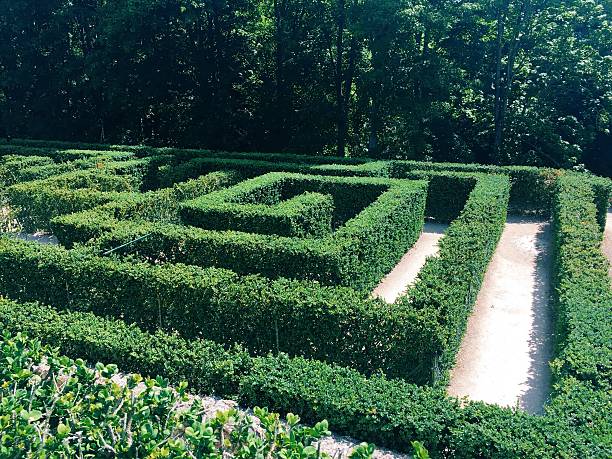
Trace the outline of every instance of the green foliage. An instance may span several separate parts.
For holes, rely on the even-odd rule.
[[[223,206],[223,201],[236,193],[245,193],[245,200],[255,199],[263,184],[273,190],[275,184],[285,184],[277,192],[276,203],[284,196],[290,197],[303,191],[330,194],[334,201],[333,221],[317,221],[315,234],[331,224],[342,225],[333,233],[321,238],[292,238],[241,232],[204,230],[171,224],[142,222],[143,214],[135,222],[122,222],[116,212],[109,216],[88,212],[54,220],[52,227],[65,245],[87,241],[92,235],[99,235],[105,230],[113,230],[97,239],[96,245],[102,252],[146,236],[128,248],[144,259],[228,268],[240,274],[258,273],[272,278],[283,277],[314,280],[330,285],[343,285],[365,290],[374,286],[401,258],[417,239],[422,227],[425,196],[425,183],[373,178],[340,178],[283,174],[272,174],[200,198],[182,207],[182,216],[188,223],[201,224],[214,229],[224,229],[235,222],[244,232],[252,225],[265,233],[302,232],[319,213],[315,213],[307,222],[301,222],[299,208],[287,220],[282,212],[299,203],[291,199],[279,204],[280,210],[261,205],[247,206],[249,218],[256,212],[260,220],[249,220],[242,214],[244,207],[235,205]],[[213,219],[201,205],[214,209],[216,217],[225,215],[229,220]],[[282,230],[271,226],[274,222],[282,222]]]
[[[257,457],[300,458],[330,458],[312,444],[330,434],[326,420],[311,427],[299,425],[299,417],[290,413],[285,424],[278,416],[256,406],[253,418],[234,409],[207,416],[202,400],[188,396],[186,382],[172,388],[163,378],[143,379],[139,374],[121,375],[115,365],[97,364],[93,370],[81,359],[74,361],[60,355],[18,333],[14,338],[5,334],[0,342],[0,355],[5,363],[0,370],[0,432],[0,455],[7,457],[51,455],[57,457],[94,456],[175,458],[192,457],[216,459],[228,456],[247,459]],[[351,457],[370,458],[373,453],[362,446]]]
[[[188,341],[174,334],[144,332],[123,322],[81,312],[59,311],[47,306],[0,300],[0,322],[4,330],[13,334],[21,331],[58,347],[62,353],[95,361],[116,362],[125,370],[141,372],[149,376],[163,374],[176,384],[185,379],[196,390],[226,397],[233,396],[246,405],[265,405],[277,411],[297,413],[308,423],[326,417],[334,431],[406,452],[413,438],[419,438],[434,457],[447,457],[450,451],[456,458],[491,457],[601,457],[609,444],[606,438],[608,395],[603,391],[592,390],[586,383],[568,383],[563,390],[558,389],[545,416],[531,416],[522,412],[480,403],[460,404],[457,400],[446,397],[442,388],[419,387],[398,379],[391,380],[378,376],[367,379],[354,370],[299,358],[291,359],[283,355],[252,359],[237,347],[227,351],[217,344],[199,340]]]
[[[397,307],[409,307],[427,316],[434,316],[438,325],[435,346],[426,350],[431,354],[421,356],[417,361],[429,363],[424,367],[433,369],[433,375],[422,374],[415,380],[419,381],[438,380],[446,381],[447,373],[454,364],[455,358],[487,268],[492,257],[506,222],[506,214],[510,185],[507,177],[490,175],[479,178],[460,216],[452,222],[440,243],[439,256],[428,260],[420,272],[414,285],[405,296],[400,298]]]
[[[228,189],[209,194],[181,204],[181,216],[185,224],[213,230],[230,230],[263,234],[274,234],[290,237],[322,237],[332,232],[332,217],[334,210],[334,204],[339,199],[333,200],[331,195],[322,193],[329,191],[322,187],[316,192],[293,186],[297,181],[287,184],[291,177],[283,174],[267,174]],[[343,199],[340,204],[346,205]],[[306,177],[301,178],[306,182]]]
[[[233,171],[218,171],[177,184],[170,188],[142,193],[118,194],[116,199],[107,204],[85,211],[58,216],[51,219],[50,224],[51,230],[65,246],[70,247],[76,242],[85,242],[93,238],[99,237],[105,233],[114,231],[121,226],[121,221],[134,219],[136,220],[145,219],[153,222],[176,223],[180,222],[179,211],[179,203],[239,182],[239,176]]]
[[[19,176],[21,169],[33,167],[47,166],[54,163],[51,158],[43,156],[29,156],[7,155],[5,156],[0,156],[0,184],[4,187],[21,181]]]
[[[555,229],[554,253],[555,257],[555,294],[557,309],[557,324],[559,339],[559,354],[553,365],[557,378],[571,377],[590,382],[594,385],[609,390],[612,386],[612,329],[609,324],[609,318],[612,313],[612,292],[608,275],[608,263],[600,249],[601,235],[597,221],[597,211],[594,200],[594,193],[589,183],[579,176],[567,175],[558,179],[558,189],[553,210],[553,222]]]
[[[50,221],[53,217],[92,208],[105,203],[119,199],[124,194],[138,192],[149,164],[148,160],[143,159],[114,162],[105,162],[101,157],[95,157],[95,168],[68,172],[41,179],[14,184],[6,190],[9,205],[17,211],[17,218],[23,225],[26,231],[50,230]]]
[[[315,283],[301,281],[271,280],[257,276],[240,277],[233,272],[215,268],[204,269],[176,264],[157,266],[141,263],[120,262],[95,256],[82,250],[68,250],[5,239],[0,241],[0,290],[10,298],[26,301],[39,301],[56,306],[119,317],[148,329],[178,330],[185,337],[203,337],[224,343],[243,343],[252,353],[261,354],[276,351],[345,363],[369,373],[379,368],[394,374],[408,374],[416,363],[415,357],[425,353],[435,331],[430,322],[421,321],[415,312],[399,311],[381,301],[366,299],[365,295],[348,288],[323,287]]]
[[[279,279],[271,280],[257,276],[238,277],[234,272],[214,268],[204,269],[177,264],[154,265],[102,258],[82,250],[73,251],[8,240],[0,242],[0,281],[3,292],[16,299],[40,301],[58,306],[99,312],[137,323],[148,329],[173,329],[188,337],[202,336],[220,342],[240,342],[256,354],[278,351],[347,364],[368,373],[381,369],[390,374],[425,383],[435,381],[450,365],[487,264],[503,226],[508,188],[507,177],[482,178],[472,193],[463,214],[450,228],[439,259],[430,261],[423,272],[422,280],[399,304],[391,305],[365,298],[366,294],[344,288],[323,287],[315,283]],[[369,207],[362,214],[362,220],[353,220],[338,231],[367,257],[375,257],[380,250],[395,250],[392,245],[386,247],[378,238],[385,234],[384,225],[407,228],[416,221],[409,212],[400,212],[398,222],[377,215],[393,215],[398,202],[408,203],[389,190],[388,199],[378,198],[378,208]],[[185,243],[187,235],[204,231],[173,226],[179,234],[174,247],[183,247],[176,256],[188,261],[207,252],[211,238],[199,245]],[[141,242],[159,250],[157,239],[161,235],[168,239],[170,233],[155,232],[156,225],[135,222],[129,238],[154,233]],[[164,245],[163,250],[167,257],[172,257],[171,245]],[[359,240],[376,242],[361,248]],[[406,185],[410,194],[419,189]],[[262,235],[247,235],[252,241]],[[159,224],[157,228],[170,228],[168,224]],[[291,265],[280,265],[287,271]]]
[[[554,191],[554,182],[556,175],[555,170],[521,166],[490,166],[475,164],[437,163],[429,163],[410,161],[392,161],[391,176],[400,178],[407,177],[411,178],[424,173],[426,175],[444,172],[444,176],[451,172],[462,173],[504,174],[510,176],[512,186],[510,194],[509,211],[516,213],[549,213]],[[461,174],[456,174],[454,179],[460,182],[449,186],[441,185],[438,189],[438,193],[444,193],[445,189],[451,188],[461,196],[465,194],[465,188],[461,188]],[[454,201],[455,205],[449,204],[450,209],[442,214],[441,220],[451,221],[458,213],[460,201]],[[453,203],[447,195],[442,194],[443,202]],[[432,207],[428,205],[428,209]]]
[[[159,168],[158,177],[158,182],[160,187],[169,187],[177,183],[182,182],[190,178],[194,178],[217,170],[233,170],[239,173],[245,178],[250,178],[271,172],[304,172],[308,167],[307,165],[291,162],[268,161],[256,159],[238,159],[197,157],[188,161],[177,164],[164,165]]]
[[[67,0],[53,0],[36,9],[30,0],[5,0],[0,5],[0,62],[0,126],[4,135],[42,138],[85,139],[127,143],[181,146],[196,145],[225,150],[294,151],[307,154],[335,152],[344,155],[464,162],[472,161],[569,167],[584,163],[609,174],[612,74],[608,51],[612,46],[610,12],[606,2],[586,0],[525,3],[518,1],[427,2],[420,0],[357,0],[301,2],[239,0],[218,4],[172,0],[145,3],[93,1],[84,6]],[[73,147],[100,148],[84,142]],[[68,145],[55,141],[50,147],[62,148]]]
[[[241,181],[249,161],[208,158],[212,170],[229,163],[229,171],[217,171],[167,189],[157,189],[163,174],[171,172],[176,159],[138,150],[146,161],[128,162],[111,171],[85,171],[47,181],[55,190],[118,193],[113,201],[80,213],[54,218],[52,227],[65,242],[93,240],[89,246],[68,250],[5,239],[0,240],[0,292],[19,301],[37,300],[57,308],[0,300],[0,323],[5,331],[22,331],[56,345],[67,355],[117,363],[127,370],[165,376],[177,383],[184,379],[203,392],[235,397],[247,406],[265,405],[276,411],[297,413],[308,423],[327,418],[336,431],[407,452],[416,438],[436,457],[606,457],[609,450],[612,337],[608,325],[612,301],[606,262],[600,250],[600,226],[609,197],[609,181],[582,174],[522,168],[447,170],[422,163],[398,171],[390,167],[402,162],[310,166],[315,162],[303,161],[299,167],[318,174],[378,176],[394,175],[429,180],[427,215],[453,221],[441,243],[439,258],[429,259],[416,284],[394,305],[387,305],[350,288],[325,287],[313,282],[238,275],[229,270],[166,263],[159,266],[150,261],[177,261],[206,265],[205,257],[219,256],[211,264],[258,260],[259,249],[276,240],[276,264],[269,264],[272,273],[294,269],[292,238],[188,228],[179,225],[179,203]],[[552,198],[555,239],[555,302],[558,318],[558,353],[554,362],[555,388],[543,417],[479,403],[461,403],[445,396],[442,386],[453,361],[483,276],[504,224],[508,197],[524,212],[541,211]],[[387,237],[391,229],[408,227],[416,210],[405,205],[404,192],[419,193],[419,212],[422,216],[424,184],[394,193],[392,187],[331,235],[351,241],[350,248],[366,258],[382,256],[367,247],[386,252],[397,250],[398,243]],[[93,251],[149,234],[136,248],[138,256],[152,259],[145,263],[129,258],[103,258]],[[288,202],[298,193],[326,191],[297,189],[291,193],[256,193],[248,199]],[[327,251],[317,260],[312,249],[308,256],[325,267]],[[366,457],[371,447],[363,445],[354,457]],[[132,192],[144,181],[149,192]],[[351,189],[341,200],[348,201],[356,192]],[[395,181],[370,177],[371,183]],[[17,184],[34,193],[30,183]],[[375,242],[360,248],[359,240]],[[50,162],[33,168],[55,167]],[[414,454],[426,454],[416,445]],[[50,200],[40,208],[53,208]],[[357,273],[360,265],[348,264]],[[503,175],[484,175],[495,170]],[[410,381],[431,386],[415,386]]]

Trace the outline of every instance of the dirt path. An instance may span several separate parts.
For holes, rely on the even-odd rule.
[[[388,303],[393,303],[407,288],[416,278],[419,272],[425,263],[428,257],[435,256],[438,252],[438,242],[443,237],[448,225],[434,223],[425,223],[423,231],[420,237],[413,247],[407,252],[397,265],[381,282],[372,292],[373,297],[381,298]]]
[[[612,281],[612,208],[608,210],[607,219],[603,242],[602,246],[602,250],[610,262],[609,274]]]
[[[456,366],[451,373],[451,380],[448,390],[450,395],[488,402],[504,406],[518,406],[528,412],[536,414],[541,413],[550,391],[550,371],[548,363],[552,356],[552,312],[549,304],[551,259],[550,250],[551,232],[549,223],[542,220],[509,217],[500,241],[486,275],[457,358]]]

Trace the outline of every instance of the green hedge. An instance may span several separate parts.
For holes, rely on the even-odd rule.
[[[327,285],[343,285],[365,290],[373,288],[417,240],[422,228],[426,185],[422,182],[409,182],[370,178],[357,178],[335,179],[324,177],[286,175],[290,181],[303,176],[308,191],[328,191],[334,194],[335,218],[339,223],[359,212],[331,235],[321,238],[293,238],[232,231],[213,231],[175,225],[111,221],[115,231],[98,239],[97,244],[101,251],[117,247],[146,235],[147,237],[130,246],[130,250],[147,259],[159,259],[163,261],[187,263],[205,267],[216,266],[231,269],[241,274],[258,273],[274,278],[281,277],[316,280]],[[84,215],[73,226],[96,225],[102,219]],[[191,213],[186,216],[189,222],[196,219]],[[258,183],[277,176],[256,179]],[[320,183],[333,185],[321,190]],[[79,234],[92,234],[82,230]],[[377,199],[376,192],[383,192]]]
[[[605,457],[610,445],[605,436],[605,406],[593,404],[598,393],[566,388],[566,394],[553,399],[547,416],[530,416],[522,412],[479,403],[461,403],[445,396],[443,390],[412,385],[400,380],[389,380],[379,376],[367,379],[356,371],[319,362],[283,356],[252,358],[238,347],[225,349],[217,344],[201,340],[187,341],[176,334],[148,333],[119,321],[81,312],[59,311],[47,306],[0,300],[0,323],[5,332],[23,332],[59,348],[61,352],[75,358],[117,363],[123,370],[138,372],[151,376],[162,375],[176,383],[186,379],[192,389],[201,393],[236,399],[245,406],[264,405],[278,411],[298,413],[306,423],[326,418],[335,432],[406,452],[411,440],[417,439],[423,442],[434,458],[451,457],[460,459],[485,458],[540,458]],[[596,420],[582,418],[585,410],[602,409]]]
[[[32,146],[13,144],[0,144],[0,157],[8,155],[27,156],[43,156],[50,157],[57,162],[65,162],[96,157],[102,155],[115,157],[117,160],[122,159],[132,158],[136,155],[128,149],[124,150],[119,148],[110,151],[103,149],[90,149],[86,148],[80,149],[47,147],[43,146],[36,147]]]
[[[452,222],[439,244],[439,256],[428,260],[420,272],[414,285],[398,303],[422,311],[430,311],[436,315],[439,324],[438,349],[435,354],[427,357],[434,371],[433,379],[446,380],[447,373],[452,367],[470,315],[487,268],[505,225],[510,184],[506,176],[482,176],[475,186],[460,216]]]
[[[39,230],[50,230],[50,220],[56,216],[85,210],[120,198],[123,193],[133,193],[138,192],[149,163],[145,160],[134,160],[118,162],[100,162],[97,168],[73,171],[43,179],[20,183],[11,186],[6,190],[9,205],[17,210],[17,218],[28,232]]]
[[[97,238],[108,232],[116,231],[120,228],[122,220],[137,220],[144,219],[151,222],[172,223],[180,223],[179,208],[179,203],[236,183],[240,180],[240,176],[233,171],[218,171],[184,182],[175,185],[171,188],[141,193],[119,194],[116,200],[90,210],[58,216],[51,219],[50,226],[52,232],[64,246],[71,247],[77,242],[83,243],[93,238]]]
[[[428,196],[426,206],[426,215],[431,218],[439,222],[450,223],[458,217],[463,209],[469,197],[480,177],[487,177],[483,174],[472,174],[456,172],[441,172],[414,171],[404,173],[402,178],[428,180],[429,184],[428,191]]]
[[[334,199],[323,189],[312,191],[304,189],[288,194],[286,188],[287,174],[271,173],[247,181],[228,189],[209,194],[181,204],[181,216],[185,224],[213,230],[229,230],[294,237],[302,237],[311,236],[322,237],[331,233],[334,208]]]
[[[189,161],[177,164],[167,164],[159,166],[157,187],[170,187],[174,184],[212,172],[219,170],[233,170],[238,172],[245,178],[251,178],[271,172],[303,172],[307,170],[309,166],[296,163],[289,163],[243,159],[209,158],[196,158]]]
[[[597,212],[594,193],[588,181],[578,176],[566,175],[558,180],[558,190],[553,208],[555,277],[558,333],[560,343],[558,357],[553,366],[557,378],[572,377],[608,390],[612,389],[612,295],[608,273],[608,262],[600,250],[601,235],[597,221]]]
[[[133,146],[119,145],[110,145],[76,142],[53,141],[24,139],[12,139],[12,147],[22,147],[59,150],[74,150],[129,151],[141,157],[148,157],[164,155],[172,155],[182,162],[200,158],[224,158],[257,160],[273,162],[285,162],[307,164],[335,163],[350,164],[359,164],[372,161],[368,158],[358,158],[282,153],[242,152],[235,152],[201,149],[181,149],[165,147],[151,147],[140,145]]]
[[[396,163],[388,161],[378,161],[355,166],[339,164],[320,165],[311,167],[307,172],[343,176],[363,176],[390,177],[402,179],[410,179],[425,180],[429,181],[426,209],[426,216],[440,222],[451,223],[460,213],[479,176],[484,174],[477,172],[458,172],[439,170],[411,170],[395,167]]]
[[[96,167],[103,168],[109,163],[113,164],[122,161],[128,160],[131,158],[122,153],[116,154],[112,152],[106,153],[101,152],[99,156],[94,156],[83,159],[77,159],[73,161],[57,162],[51,164],[26,167],[14,171],[13,180],[6,185],[10,185],[23,182],[43,179],[69,172],[93,168]]]
[[[476,164],[432,163],[410,161],[392,161],[392,177],[403,177],[415,171],[434,172],[451,172],[497,174],[509,175],[512,183],[509,205],[509,211],[517,213],[538,213],[549,214],[554,190],[554,184],[557,174],[555,170],[524,166],[489,166]]]
[[[23,224],[25,231],[32,232],[38,230],[50,230],[49,222],[54,216],[75,212],[94,207],[119,198],[122,193],[136,191],[131,181],[122,176],[117,175],[104,171],[86,171],[71,172],[46,179],[16,184],[7,189],[8,201],[11,207],[17,210],[17,218]]]
[[[429,274],[399,304],[388,305],[351,289],[323,287],[313,283],[280,279],[275,281],[255,276],[240,277],[229,271],[168,264],[157,266],[141,263],[121,262],[83,252],[4,239],[0,245],[0,290],[17,300],[40,301],[54,305],[94,311],[126,319],[152,330],[160,327],[178,330],[187,337],[202,336],[221,342],[240,342],[258,355],[276,350],[349,365],[364,372],[372,372],[381,369],[388,374],[426,383],[434,382],[454,351],[454,340],[477,289],[477,279],[483,275],[486,258],[495,244],[504,212],[503,197],[509,182],[503,177],[491,177],[474,190],[464,213],[450,228],[440,254],[444,261],[430,261],[424,272]],[[433,301],[425,305],[419,295],[427,285]],[[470,269],[450,268],[467,259]],[[364,230],[380,233],[376,227],[365,222]],[[467,249],[460,254],[456,248],[461,242],[466,244]],[[187,254],[196,250],[187,245]],[[450,275],[458,277],[449,282]]]
[[[0,242],[0,290],[9,297],[22,301],[38,301],[48,304],[123,318],[148,329],[177,330],[186,337],[202,336],[223,343],[239,342],[256,354],[279,351],[342,363],[369,372],[379,369],[398,375],[411,373],[416,362],[414,357],[425,353],[437,329],[415,312],[397,310],[379,300],[366,299],[363,294],[347,288],[322,287],[315,283],[280,279],[275,281],[256,276],[241,277],[230,271],[212,268],[207,269],[171,264],[156,266],[143,263],[118,262],[108,258],[100,258],[82,250],[70,250],[3,238]]]
[[[20,171],[25,168],[45,166],[52,164],[55,162],[51,158],[43,156],[24,156],[8,155],[0,157],[0,185],[4,187],[9,186],[20,181],[19,176]]]
[[[450,172],[496,174],[510,175],[512,183],[509,211],[513,213],[537,213],[549,215],[554,193],[554,182],[561,171],[525,166],[493,166],[476,164],[436,163],[413,161],[376,161],[369,158],[347,158],[271,153],[242,153],[200,150],[191,150],[137,146],[132,147],[45,141],[15,140],[14,145],[0,146],[0,155],[3,148],[7,148],[7,154],[20,148],[25,149],[42,156],[51,156],[49,152],[58,155],[63,151],[66,155],[71,154],[73,159],[76,153],[71,152],[71,148],[81,148],[86,150],[127,151],[142,157],[170,156],[174,158],[172,164],[162,168],[159,187],[167,187],[189,178],[194,178],[212,170],[235,168],[245,173],[245,177],[251,177],[272,171],[311,172],[320,175],[346,175],[404,177],[407,172]],[[224,167],[218,162],[229,161],[229,166]],[[253,162],[254,170],[249,170],[248,162]]]
[[[590,181],[592,185],[597,213],[597,221],[602,232],[605,229],[607,217],[607,212],[611,205],[612,195],[612,179],[597,177],[589,177]],[[584,180],[584,175],[580,177]]]

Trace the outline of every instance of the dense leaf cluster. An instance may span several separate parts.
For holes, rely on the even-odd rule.
[[[583,163],[610,174],[612,67],[609,57],[612,41],[609,3],[601,0],[534,1],[318,0],[244,0],[222,1],[162,0],[138,1],[116,0],[2,0],[0,10],[0,135],[189,146],[198,145],[219,149],[349,154],[391,158],[571,167]]]
[[[379,369],[417,381],[430,382],[440,378],[453,358],[457,336],[461,336],[465,318],[475,298],[479,283],[503,225],[509,182],[505,176],[480,176],[480,181],[471,193],[464,213],[449,229],[448,249],[443,249],[444,266],[459,265],[468,259],[474,263],[470,270],[448,272],[432,260],[424,272],[428,275],[419,285],[442,289],[438,303],[421,304],[422,288],[417,286],[399,305],[387,305],[351,289],[323,287],[315,283],[252,276],[240,277],[233,272],[215,268],[203,269],[177,264],[155,265],[103,258],[91,253],[92,249],[73,251],[6,240],[2,244],[1,282],[7,294],[19,299],[40,301],[57,306],[96,311],[127,319],[151,330],[159,327],[178,330],[187,337],[203,336],[220,342],[240,342],[256,353],[279,351],[347,364],[368,373]],[[416,184],[397,182],[380,179],[347,179],[341,182],[397,183],[398,190],[385,193],[371,206],[336,232],[333,237],[345,237],[350,250],[358,249],[363,260],[385,259],[389,268],[406,249],[398,250],[387,226],[413,232],[411,225],[422,224],[423,194],[416,214],[411,211]],[[150,256],[181,254],[171,261],[189,261],[212,253],[211,244],[213,234],[222,241],[223,233],[185,228],[167,223],[145,223],[137,221],[127,225],[111,225],[115,234],[121,234],[122,227],[131,230],[125,238],[113,240],[115,244],[149,234],[139,245],[152,248]],[[98,224],[107,229],[112,219],[105,216],[88,220],[88,213],[65,217],[57,235],[89,234],[86,228]],[[292,264],[289,256],[285,264],[278,264],[276,273],[287,273]],[[194,245],[194,234],[209,235],[201,245]],[[121,202],[109,205],[116,217],[122,212]],[[250,253],[242,247],[234,256],[238,262]],[[469,250],[461,252],[451,248],[469,242]],[[141,209],[128,198],[125,209]],[[449,276],[460,276],[461,283],[448,283]],[[154,245],[162,241],[171,241],[176,245]],[[154,200],[165,190],[151,193]],[[446,317],[450,312],[456,316],[449,322]],[[175,253],[171,247],[179,247],[183,250]],[[317,179],[334,183],[337,179]],[[250,240],[263,236],[250,234]],[[375,269],[361,262],[372,273]],[[285,243],[279,248],[288,253]],[[254,256],[261,256],[261,251],[253,251]],[[201,179],[217,177],[219,173]],[[400,204],[403,212],[395,210]],[[381,238],[389,238],[384,245]]]
[[[315,446],[315,442],[330,434],[326,420],[311,427],[299,425],[299,417],[288,413],[286,423],[265,409],[255,408],[253,418],[234,409],[210,415],[201,399],[189,397],[186,382],[172,388],[163,378],[144,379],[137,374],[119,375],[116,365],[97,364],[93,369],[80,359],[75,361],[60,355],[18,333],[13,337],[5,334],[0,342],[0,355],[4,363],[0,369],[0,456],[5,457],[68,457],[179,458],[195,457],[205,459],[239,458],[248,459],[258,457],[308,459],[331,458]],[[364,443],[350,453],[352,458],[370,458],[374,448]]]

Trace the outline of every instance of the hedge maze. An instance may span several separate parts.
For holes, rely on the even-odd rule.
[[[61,245],[42,245],[5,236],[0,241],[0,323],[6,332],[24,332],[58,348],[67,356],[117,364],[123,370],[187,381],[197,391],[236,399],[245,406],[263,405],[277,411],[298,413],[305,421],[329,420],[331,430],[401,451],[410,449],[410,440],[422,441],[434,457],[605,457],[610,451],[610,425],[612,341],[612,295],[606,261],[598,247],[612,188],[610,181],[582,174],[525,167],[498,167],[248,153],[235,153],[18,141],[0,148],[0,180],[4,210],[28,232],[43,230],[55,234]],[[533,416],[517,410],[448,398],[444,389],[488,265],[503,230],[508,212],[551,216],[555,230],[554,271],[557,353],[552,365],[556,383],[544,416]],[[450,223],[437,256],[428,260],[414,285],[392,305],[371,297],[372,290],[416,242],[427,219]]]

